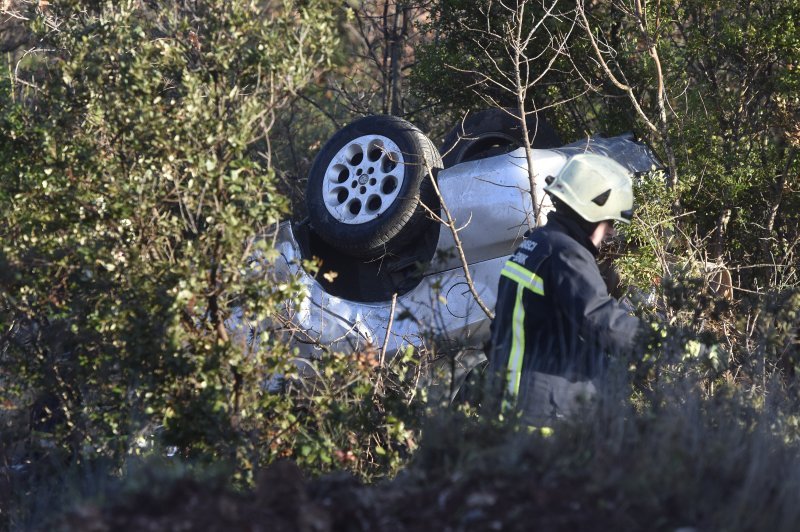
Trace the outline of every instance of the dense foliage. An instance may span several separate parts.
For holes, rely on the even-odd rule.
[[[578,3],[586,18],[571,3],[499,2],[465,2],[458,0],[439,0],[433,3],[430,27],[437,37],[423,48],[421,64],[414,72],[415,90],[464,113],[489,95],[503,105],[515,105],[513,94],[498,89],[499,81],[508,87],[514,69],[530,79],[547,74],[526,91],[528,109],[545,108],[566,138],[634,129],[647,138],[672,167],[665,180],[670,186],[681,238],[669,243],[675,254],[699,247],[708,256],[737,266],[735,278],[745,289],[757,289],[768,284],[796,285],[797,246],[800,241],[797,222],[800,164],[798,150],[800,31],[797,25],[797,1],[762,2],[728,0],[711,4],[691,1],[658,3]],[[509,29],[522,7],[527,14],[522,31],[533,31],[533,38],[523,43],[525,62],[514,61],[518,39]],[[630,86],[630,96],[618,84]],[[631,95],[641,111],[632,106]]]
[[[271,255],[270,230],[287,212],[287,201],[277,191],[271,148],[275,117],[299,91],[329,66],[338,42],[336,10],[330,2],[234,2],[207,0],[196,2],[53,2],[25,11],[38,47],[17,64],[16,78],[4,75],[0,81],[0,220],[0,329],[3,333],[0,385],[3,421],[2,444],[3,484],[21,500],[35,501],[37,475],[61,474],[80,464],[105,463],[109,473],[121,470],[132,456],[174,454],[194,462],[227,462],[238,479],[247,480],[258,466],[281,456],[297,455],[298,461],[323,471],[342,462],[365,473],[397,460],[393,443],[407,441],[401,424],[375,435],[383,421],[369,412],[375,392],[374,367],[340,356],[318,362],[331,377],[320,387],[311,382],[286,394],[268,393],[265,385],[276,373],[290,377],[297,372],[287,348],[265,331],[253,351],[246,328],[226,327],[233,314],[259,321],[302,292],[292,281],[277,282],[250,269],[248,260],[256,253]],[[382,455],[366,458],[360,447],[378,448]]]

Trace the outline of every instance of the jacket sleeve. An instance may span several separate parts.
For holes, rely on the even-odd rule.
[[[609,295],[594,258],[589,252],[582,249],[562,248],[553,255],[551,264],[554,290],[553,296],[564,313],[564,318],[572,322],[574,327],[587,339],[592,338],[611,354],[631,352],[635,345],[635,340],[641,327],[641,321],[627,312],[618,301]]]

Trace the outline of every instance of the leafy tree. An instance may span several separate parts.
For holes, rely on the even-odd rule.
[[[670,243],[673,252],[686,246],[701,247],[708,256],[744,266],[738,282],[752,290],[768,283],[797,284],[796,252],[800,239],[797,221],[798,192],[794,184],[800,165],[797,154],[798,95],[800,51],[796,0],[773,2],[742,1],[659,3],[638,0],[634,2],[579,3],[577,12],[572,4],[558,2],[547,34],[529,43],[526,52],[529,57],[547,58],[543,51],[552,47],[547,35],[566,35],[564,28],[577,20],[583,31],[572,33],[550,77],[529,93],[536,106],[554,105],[554,121],[566,137],[635,129],[656,147],[670,167],[665,176],[679,224],[670,234],[687,237]],[[484,79],[499,68],[509,74],[513,69],[501,39],[488,39],[505,24],[501,7],[521,2],[461,2],[457,0],[437,0],[432,7],[431,29],[439,38],[424,48],[415,75],[415,88],[422,94],[461,109],[478,106],[488,98],[508,106]],[[542,19],[541,11],[531,11],[521,23],[525,28]],[[543,72],[547,65],[532,65],[533,72]]]
[[[602,44],[605,51],[596,56],[607,68],[593,77],[624,79],[638,98],[644,120],[652,118],[651,131],[643,131],[666,155],[671,167],[670,186],[682,181],[673,201],[683,206],[673,213],[688,215],[680,225],[711,258],[726,258],[729,263],[752,266],[744,270],[739,281],[751,289],[770,283],[797,284],[794,250],[800,236],[796,230],[797,191],[789,184],[798,173],[796,124],[800,111],[796,91],[800,78],[794,66],[800,57],[799,35],[795,19],[799,5],[791,0],[771,3],[732,0],[713,3],[689,2],[658,4],[613,2],[604,8],[591,7],[586,34]]]
[[[687,210],[695,211],[702,235],[713,233],[714,254],[727,253],[740,263],[778,265],[778,269],[768,268],[747,272],[748,284],[797,282],[795,248],[800,238],[797,228],[799,192],[792,183],[800,172],[800,162],[797,158],[797,121],[800,116],[800,101],[797,90],[800,85],[800,76],[795,65],[800,61],[800,27],[797,22],[800,3],[790,0],[756,3],[730,0],[715,4],[712,8],[699,2],[684,2],[669,13],[679,45],[674,46],[669,58],[670,68],[675,74],[673,93],[677,95],[679,84],[687,85],[683,102],[676,102],[678,117],[675,128],[683,146],[683,171],[696,193],[684,199]],[[788,267],[796,273],[780,271]]]
[[[244,338],[232,336],[225,324],[234,309],[254,318],[266,316],[280,302],[296,297],[299,287],[249,273],[248,258],[255,253],[271,253],[268,239],[258,239],[286,213],[286,202],[277,192],[269,148],[276,111],[326,67],[338,41],[332,2],[313,0],[302,2],[155,1],[86,2],[68,0],[46,3],[28,13],[39,49],[15,77],[0,80],[0,175],[0,301],[2,330],[13,334],[6,338],[0,375],[4,399],[34,413],[28,453],[60,451],[81,461],[103,456],[117,460],[146,450],[156,434],[186,457],[224,458],[247,470],[278,452],[268,436],[291,425],[279,397],[265,393],[263,383],[272,373],[287,370],[279,346],[252,352]]]

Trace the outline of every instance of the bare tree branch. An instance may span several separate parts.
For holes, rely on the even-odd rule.
[[[481,297],[477,292],[469,269],[469,265],[465,256],[462,243],[459,236],[459,228],[456,227],[454,219],[441,193],[431,168],[426,168],[427,173],[436,194],[440,202],[441,207],[446,217],[441,218],[423,204],[426,210],[436,218],[439,222],[448,227],[453,237],[456,247],[456,251],[461,262],[467,285],[476,302],[489,319],[494,319],[494,314],[483,301]]]
[[[661,143],[668,160],[667,187],[671,190],[675,190],[678,182],[677,171],[677,165],[669,129],[667,110],[669,105],[664,82],[664,75],[657,46],[658,22],[652,33],[648,27],[647,21],[646,4],[639,0],[634,0],[634,8],[632,12],[622,7],[616,6],[635,20],[641,38],[646,44],[648,54],[653,62],[656,73],[656,101],[658,121],[652,120],[644,110],[637,95],[632,87],[624,81],[624,73],[620,73],[622,80],[614,73],[606,60],[586,14],[584,6],[585,0],[576,0],[576,9],[599,65],[609,81],[616,87],[626,94],[639,118]],[[674,208],[677,213],[679,198],[676,197]],[[609,46],[609,52],[614,51]]]

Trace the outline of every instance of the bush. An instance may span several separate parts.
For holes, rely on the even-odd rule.
[[[253,253],[271,254],[269,230],[286,212],[287,202],[276,191],[269,139],[275,115],[299,89],[323,72],[338,44],[335,3],[321,0],[294,2],[162,1],[86,2],[66,1],[43,3],[26,14],[38,45],[15,76],[0,79],[0,174],[0,324],[4,332],[0,373],[3,432],[2,472],[21,500],[44,470],[66,476],[74,465],[102,464],[107,474],[119,474],[129,456],[175,453],[192,463],[223,462],[240,481],[250,481],[255,469],[277,457],[298,452],[309,465],[335,459],[334,437],[318,426],[323,416],[352,399],[348,391],[364,385],[365,373],[331,390],[312,389],[297,395],[269,394],[264,385],[273,375],[297,373],[289,352],[276,338],[261,338],[256,351],[244,334],[232,334],[226,324],[234,311],[259,321],[301,293],[297,283],[257,275],[247,267]],[[376,472],[391,462],[389,444],[381,439],[373,448],[386,450],[387,458],[374,458],[375,466],[353,467]],[[29,471],[25,479],[9,471]],[[369,428],[383,423],[370,418]]]

